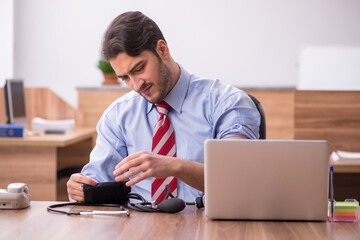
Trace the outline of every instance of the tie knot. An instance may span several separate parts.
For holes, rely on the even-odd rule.
[[[156,106],[160,114],[167,114],[170,109],[171,108],[169,104],[168,105],[165,101],[161,101],[161,102],[156,104]]]

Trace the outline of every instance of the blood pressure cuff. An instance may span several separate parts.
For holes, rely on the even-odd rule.
[[[126,196],[130,193],[131,189],[124,184],[128,181],[121,181],[119,182],[107,182],[97,183],[97,185],[93,186],[85,184],[83,185],[84,197],[84,202],[90,204],[121,204],[128,201],[130,199]]]

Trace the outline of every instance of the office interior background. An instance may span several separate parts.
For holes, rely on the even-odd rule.
[[[205,77],[215,78],[251,92],[261,100],[266,112],[268,139],[326,139],[330,141],[332,150],[342,150],[360,152],[360,0],[272,0],[268,1],[254,0],[185,0],[179,1],[154,0],[0,0],[0,89],[8,78],[23,78],[26,88],[48,88],[73,107],[69,109],[67,104],[47,96],[36,100],[34,96],[39,91],[30,91],[31,117],[38,113],[55,118],[67,116],[83,120],[76,134],[56,135],[51,142],[47,136],[34,136],[35,144],[26,138],[13,141],[3,138],[0,142],[0,188],[5,188],[10,182],[27,182],[33,200],[31,208],[21,212],[4,210],[1,215],[3,227],[0,238],[11,239],[22,237],[35,238],[39,235],[53,237],[53,232],[57,230],[58,238],[93,237],[106,232],[107,236],[144,236],[152,238],[174,238],[179,231],[187,239],[204,236],[210,238],[243,237],[285,239],[293,238],[310,239],[316,237],[320,239],[359,239],[359,225],[351,223],[320,223],[252,221],[225,222],[207,221],[200,212],[192,208],[182,215],[163,215],[153,218],[138,213],[129,221],[120,217],[98,218],[57,216],[46,212],[45,207],[50,203],[37,200],[67,200],[66,177],[61,177],[59,173],[76,164],[81,167],[88,162],[90,153],[95,141],[95,126],[100,114],[121,91],[101,91],[103,76],[97,67],[103,34],[110,23],[120,13],[131,10],[140,10],[156,21],[162,30],[169,45],[172,56],[190,72]],[[335,165],[334,172],[335,201],[350,198],[360,199],[360,163]],[[101,101],[86,94],[80,95],[79,87],[100,87],[93,92]],[[4,123],[5,107],[0,104],[0,123]],[[293,91],[294,89],[307,90],[346,90],[342,91]],[[123,222],[127,227],[119,228]],[[139,232],[139,222],[143,226]]]
[[[109,0],[100,1],[94,0],[31,0],[1,0],[0,5],[0,84],[3,85],[6,78],[24,78],[25,87],[48,87],[76,109],[78,103],[76,87],[87,86],[101,86],[103,76],[96,66],[100,56],[100,51],[103,34],[111,21],[120,13],[131,10],[140,10],[157,22],[162,30],[169,45],[172,56],[190,72],[202,76],[216,78],[241,88],[285,88],[347,90],[360,90],[360,0],[308,0],[284,1],[280,0],[264,1],[200,0],[196,1],[184,0],[180,2],[161,0],[148,1],[144,0],[127,1]]]

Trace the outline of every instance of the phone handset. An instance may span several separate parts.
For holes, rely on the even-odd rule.
[[[31,201],[30,199],[30,195],[28,186],[24,183],[12,183],[8,185],[7,190],[3,189],[0,189],[0,209],[20,209],[25,208],[29,206]]]

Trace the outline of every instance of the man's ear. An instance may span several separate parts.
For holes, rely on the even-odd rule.
[[[164,60],[168,58],[170,58],[168,57],[170,56],[169,49],[165,41],[163,40],[158,40],[157,44],[156,49],[157,52],[161,59],[162,58]]]

